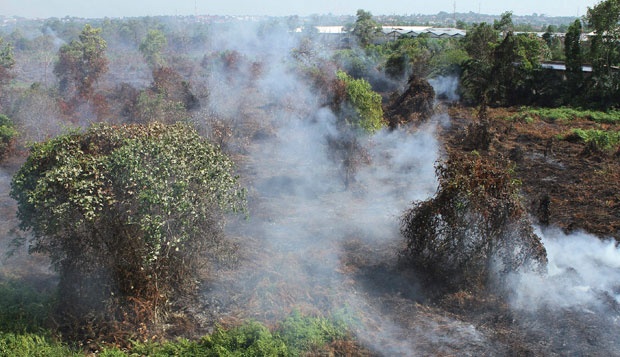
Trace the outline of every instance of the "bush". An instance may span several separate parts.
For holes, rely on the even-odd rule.
[[[82,354],[74,351],[67,346],[63,344],[55,342],[48,338],[37,334],[17,334],[0,332],[0,356],[23,357],[60,357],[81,356]]]
[[[17,132],[14,127],[13,123],[6,115],[0,114],[0,161],[4,159],[8,155]]]
[[[594,152],[600,152],[614,150],[620,145],[620,132],[608,131],[596,129],[582,129],[578,128],[573,130],[569,135],[564,138],[567,140],[571,140],[576,139],[587,144],[587,150]]]
[[[475,154],[452,153],[450,158],[436,167],[440,187],[435,196],[427,201],[417,202],[401,217],[401,232],[408,246],[404,254],[412,265],[428,274],[431,281],[438,281],[448,290],[490,287],[490,282],[503,279],[508,273],[516,271],[525,266],[544,267],[546,263],[546,252],[539,238],[534,234],[518,196],[518,182],[512,179],[508,169],[491,160],[485,159]]]
[[[133,125],[113,127],[105,125],[95,126],[83,133],[72,133],[33,146],[26,162],[13,178],[11,195],[18,203],[18,214],[21,229],[32,231],[31,250],[49,255],[53,265],[60,272],[59,295],[59,320],[75,317],[78,321],[64,321],[64,326],[72,328],[66,334],[77,334],[76,338],[97,338],[104,326],[90,326],[94,321],[109,328],[109,334],[122,326],[130,335],[145,333],[164,319],[167,312],[179,297],[191,295],[194,290],[205,252],[214,251],[222,241],[223,211],[237,211],[244,208],[244,193],[232,172],[232,163],[221,151],[204,140],[192,129],[180,124],[169,126],[155,123],[147,126]]]
[[[372,90],[371,86],[365,79],[354,79],[344,72],[340,71],[337,74],[337,78],[345,84],[346,90],[346,98],[349,104],[354,110],[354,115],[348,116],[345,108],[346,120],[352,124],[360,127],[367,132],[372,133],[382,128],[385,124],[383,119],[382,100],[380,95]]]
[[[0,283],[0,331],[20,333],[28,332],[30,333],[43,331],[45,325],[54,302],[54,292],[47,290],[36,289],[30,285],[21,281],[6,281]]]

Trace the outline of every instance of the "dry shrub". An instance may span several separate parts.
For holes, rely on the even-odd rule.
[[[407,247],[404,256],[418,269],[425,273],[431,281],[448,290],[491,287],[489,283],[501,281],[507,274],[528,266],[540,269],[546,265],[546,252],[539,238],[534,233],[518,196],[519,183],[512,178],[508,169],[498,163],[503,160],[489,160],[476,154],[452,153],[446,161],[437,165],[436,170],[439,180],[439,187],[435,197],[425,201],[414,202],[413,207],[405,212],[401,219],[401,232],[406,241]]]
[[[401,125],[417,121],[426,121],[433,115],[434,111],[435,92],[433,88],[427,80],[413,75],[409,79],[406,91],[394,99],[387,108],[390,128],[396,128]]]

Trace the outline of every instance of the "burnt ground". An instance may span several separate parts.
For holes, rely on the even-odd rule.
[[[585,118],[566,121],[546,121],[535,117],[532,122],[508,119],[517,114],[518,109],[490,108],[488,112],[491,143],[489,150],[480,154],[497,157],[501,160],[511,160],[515,165],[515,176],[522,181],[522,187],[525,203],[535,220],[541,223],[559,227],[567,232],[582,230],[601,237],[612,237],[620,242],[620,148],[607,152],[592,151],[585,143],[574,140],[559,139],[569,134],[573,128],[602,128],[616,131],[620,130],[620,124],[597,124]],[[442,133],[447,147],[454,149],[463,149],[463,134],[469,125],[478,116],[476,110],[471,108],[453,107],[448,110],[452,118],[452,126]]]

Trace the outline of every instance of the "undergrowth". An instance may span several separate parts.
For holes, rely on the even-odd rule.
[[[582,141],[588,145],[592,149],[599,151],[608,151],[616,149],[620,144],[620,131],[609,131],[597,129],[583,129],[577,128],[572,130],[569,134],[563,137],[564,140],[569,140]]]
[[[569,122],[569,121],[581,118],[593,121],[598,123],[613,124],[620,123],[620,110],[611,110],[606,112],[602,111],[583,110],[565,107],[555,108],[535,108],[525,107],[520,109],[518,113],[508,118],[511,120],[522,120],[529,123],[536,119],[553,122],[557,121],[562,122]]]
[[[122,349],[112,346],[102,346],[96,353],[100,356],[112,357],[129,356],[271,356],[329,355],[332,342],[350,340],[345,324],[323,317],[313,317],[305,316],[298,312],[294,312],[271,329],[258,321],[249,321],[231,329],[218,328],[211,334],[196,340],[190,340],[183,338],[162,342],[144,342],[132,341],[127,349]],[[0,356],[43,356],[47,357],[84,356],[93,351],[82,351],[54,339],[52,331],[45,328],[50,311],[53,307],[55,295],[53,291],[37,289],[29,285],[14,281],[0,282]]]

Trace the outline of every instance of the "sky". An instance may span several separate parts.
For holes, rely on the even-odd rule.
[[[277,16],[323,14],[346,15],[355,15],[357,9],[363,9],[377,15],[435,14],[442,11],[449,12],[472,12],[496,15],[510,10],[516,15],[543,14],[549,16],[584,16],[588,8],[598,4],[599,0],[522,0],[518,1],[504,0],[436,0],[432,1],[398,0],[379,1],[375,0],[314,0],[306,1],[284,0],[260,0],[256,1],[244,0],[0,0],[0,15],[33,18],[62,17],[69,16],[90,18],[154,16],[163,15],[269,15]]]

